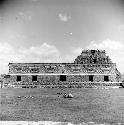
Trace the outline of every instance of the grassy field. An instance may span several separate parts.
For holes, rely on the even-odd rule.
[[[80,123],[84,122],[107,123],[124,123],[124,89],[111,89],[113,88],[107,89],[103,89],[101,88],[97,89],[89,88],[91,89],[86,88],[66,89],[68,88],[63,89],[59,89],[55,88],[50,89],[44,88],[46,89],[39,89],[35,88],[31,89],[17,88],[16,89],[12,88],[2,88],[4,89],[0,89],[0,120],[3,121],[35,121],[54,121],[59,122],[59,121],[63,122]],[[73,98],[63,98],[63,96],[62,95],[58,95],[59,91],[61,93],[67,93],[71,92],[74,96]]]

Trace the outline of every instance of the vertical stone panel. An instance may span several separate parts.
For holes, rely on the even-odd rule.
[[[94,75],[94,82],[104,82],[104,76],[102,75]]]

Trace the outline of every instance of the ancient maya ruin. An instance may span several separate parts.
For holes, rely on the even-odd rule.
[[[25,87],[23,88],[30,87],[67,87],[71,88],[76,87],[82,87],[101,86],[118,86],[120,85],[119,81],[121,76],[120,72],[116,69],[116,64],[112,62],[110,58],[106,54],[105,50],[83,50],[81,54],[75,59],[73,63],[9,63],[9,84],[7,85],[14,87]]]

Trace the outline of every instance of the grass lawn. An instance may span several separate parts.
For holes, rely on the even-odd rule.
[[[86,122],[107,123],[124,123],[124,89],[106,89],[80,88],[74,88],[76,89],[68,88],[59,89],[55,88],[47,88],[43,89],[31,88],[33,89],[25,88],[4,88],[0,89],[0,120],[5,121],[37,121],[53,121],[70,122],[77,123]],[[72,98],[63,98],[63,96],[58,94],[56,94],[60,92],[61,93],[71,93],[75,96]]]

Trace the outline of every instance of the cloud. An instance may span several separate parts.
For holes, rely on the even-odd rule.
[[[94,41],[90,41],[92,42],[89,44],[90,45],[85,48],[88,49],[94,49],[92,48],[97,49],[106,49],[110,51],[110,50],[114,50],[114,51],[118,50],[122,50],[124,46],[123,45],[121,42],[117,41],[113,41],[109,39],[103,41],[99,43],[98,43]]]
[[[67,22],[72,18],[66,14],[59,13],[58,16],[60,20],[64,22]]]
[[[21,20],[21,18],[25,20],[32,20],[32,15],[28,12],[29,13],[25,12],[19,12],[18,15],[17,19],[18,18],[20,18]]]
[[[124,45],[123,43],[119,41],[115,41],[108,39],[107,39],[103,41],[98,43],[95,41],[91,41],[89,45],[84,48],[78,47],[80,48],[75,48],[74,51],[74,53],[78,55],[79,54],[81,53],[83,49],[93,49],[106,50],[106,55],[107,55],[111,58],[112,62],[117,64],[117,68],[118,68],[120,72],[124,73]]]
[[[124,31],[124,25],[120,25],[118,28],[118,29],[120,32]]]
[[[55,46],[47,44],[48,43],[44,43],[40,46],[35,46],[31,47],[28,49],[19,50],[21,51],[19,52],[28,57],[28,60],[26,61],[25,59],[26,63],[28,61],[29,62],[60,62],[61,58],[60,57],[60,53],[59,51]]]
[[[0,43],[0,70],[1,68],[0,73],[8,73],[8,66],[7,66],[9,62],[18,63],[31,63],[40,62],[38,63],[42,62],[40,63],[47,62],[61,62],[62,59],[60,57],[60,53],[59,51],[54,45],[50,45],[46,43],[41,44],[43,45],[37,46],[33,46],[27,49],[28,48],[23,48],[17,49],[13,48],[10,44],[6,43]]]
[[[38,0],[30,0],[34,2],[40,1]]]
[[[81,53],[83,49],[84,48],[79,47],[77,48],[73,48],[73,53],[78,54],[78,55],[81,54]]]

